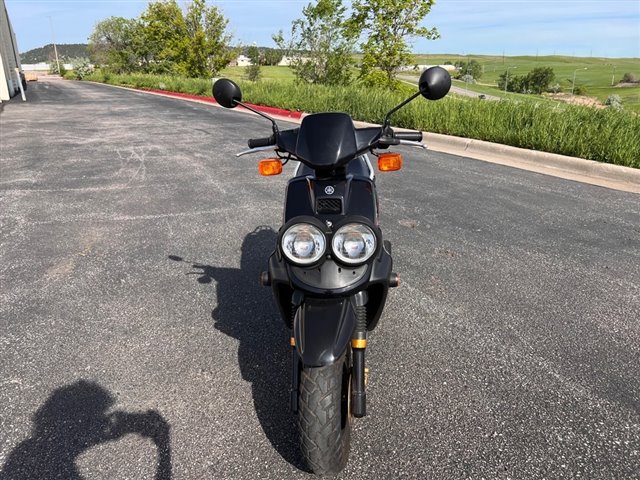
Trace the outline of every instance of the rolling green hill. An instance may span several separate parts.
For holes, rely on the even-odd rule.
[[[49,44],[42,47],[30,50],[20,54],[21,62],[25,64],[32,64],[51,61],[55,58],[53,44]],[[74,58],[79,58],[88,57],[87,44],[59,44],[57,47],[58,54],[60,61],[67,61]]]
[[[640,113],[640,83],[633,86],[620,86],[619,83],[624,73],[631,73],[640,79],[640,58],[609,58],[587,57],[549,56],[516,56],[512,57],[471,55],[465,56],[453,54],[435,54],[433,55],[415,55],[416,64],[435,64],[454,63],[458,61],[477,60],[483,67],[484,74],[479,80],[480,86],[468,85],[469,90],[478,89],[479,93],[495,94],[498,78],[509,66],[509,75],[525,75],[537,67],[549,67],[553,68],[556,78],[554,83],[558,83],[564,92],[571,93],[574,73],[575,73],[575,85],[585,87],[587,96],[597,97],[600,101],[604,101],[610,95],[615,94],[620,96],[625,107]]]

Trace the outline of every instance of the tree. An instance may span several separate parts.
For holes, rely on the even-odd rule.
[[[302,9],[304,17],[293,21],[290,40],[285,41],[282,31],[272,37],[281,50],[287,51],[292,58],[291,67],[295,75],[303,81],[322,84],[340,85],[349,83],[351,76],[350,69],[352,62],[353,42],[345,28],[346,9],[342,4],[342,0],[317,0],[316,4],[310,3]]]
[[[261,63],[261,55],[259,50],[257,46],[252,46],[247,49],[247,55],[251,62],[251,65],[247,66],[245,71],[248,80],[252,81],[256,81],[260,79],[261,75],[260,67]]]
[[[473,77],[473,79],[478,80],[482,76],[483,70],[482,65],[477,61],[472,59],[465,62],[461,61],[456,61],[455,65],[457,73],[457,78],[461,78],[466,75],[469,75]]]
[[[152,73],[168,73],[187,74],[188,70],[187,60],[188,52],[188,33],[184,15],[175,0],[150,2],[141,16],[141,36],[145,47],[144,58],[146,69]]]
[[[185,14],[175,0],[151,1],[138,19],[127,19],[120,17],[112,17],[97,24],[90,37],[90,49],[93,62],[102,65],[108,65],[110,69],[119,72],[141,71],[155,73],[171,73],[201,78],[214,76],[231,61],[236,53],[227,46],[232,37],[225,31],[228,22],[216,7],[207,7],[204,0],[192,0],[187,4]]]
[[[527,74],[527,81],[529,89],[534,93],[540,94],[549,90],[551,83],[555,78],[554,70],[550,67],[537,67]]]
[[[499,76],[498,87],[503,90],[505,89],[505,82],[507,91],[521,93],[534,93],[539,94],[556,88],[550,86],[551,82],[555,79],[555,75],[553,69],[549,67],[537,67],[524,76],[517,76],[510,74],[507,82],[507,71]]]
[[[140,25],[137,20],[120,17],[110,17],[97,23],[89,38],[88,50],[92,61],[97,65],[107,66],[116,73],[129,72],[140,68],[141,60],[140,42],[138,41],[140,34]]]
[[[513,92],[525,94],[531,93],[530,89],[529,80],[528,76],[513,76],[508,85],[508,90]]]
[[[282,50],[278,49],[268,48],[263,49],[263,64],[265,65],[274,66],[279,64],[283,57]]]
[[[361,76],[366,80],[378,68],[384,72],[387,85],[393,85],[398,68],[411,63],[411,53],[408,41],[413,38],[435,39],[440,37],[436,28],[431,29],[418,25],[429,12],[436,0],[353,0],[352,5],[353,13],[349,23],[350,34],[357,37],[363,34],[367,34],[367,39],[361,46],[363,54],[361,70]]]
[[[528,93],[528,81],[526,76],[517,76],[512,73],[505,72],[499,76],[497,83],[499,89],[505,90],[505,85],[507,91],[519,93]]]
[[[236,52],[228,47],[232,36],[226,32],[228,21],[215,6],[206,7],[205,0],[192,0],[187,8],[186,23],[188,39],[187,44],[186,67],[188,76],[201,78],[214,76],[222,69],[228,65],[235,56]]]

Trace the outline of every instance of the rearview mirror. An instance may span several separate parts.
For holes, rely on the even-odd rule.
[[[234,82],[228,79],[223,78],[216,81],[213,86],[213,95],[216,101],[222,106],[226,108],[235,108],[242,99],[242,94],[239,86]]]
[[[449,73],[443,68],[438,66],[427,68],[421,75],[419,81],[419,88],[421,95],[430,100],[437,100],[442,98],[449,92],[451,85],[451,78]]]

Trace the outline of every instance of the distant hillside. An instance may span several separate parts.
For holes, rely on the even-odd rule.
[[[46,62],[55,59],[53,44],[49,44],[42,47],[30,50],[24,53],[20,53],[21,62],[25,64],[32,64]],[[88,57],[87,44],[59,44],[57,45],[58,56],[61,61],[65,61],[76,58]]]

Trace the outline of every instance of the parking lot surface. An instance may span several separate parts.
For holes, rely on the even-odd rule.
[[[248,114],[94,84],[51,81],[29,84],[27,103],[15,99],[0,105],[0,479],[258,479],[308,478],[298,452],[294,417],[288,412],[288,334],[266,289],[256,281],[275,242],[290,164],[281,178],[259,177],[255,158],[234,158],[249,138],[269,135],[269,123]],[[382,230],[393,245],[395,267],[403,283],[391,292],[383,318],[369,341],[368,416],[355,422],[350,462],[338,478],[529,479],[547,478],[632,479],[640,472],[640,196],[443,154],[405,149],[404,171],[378,175]]]

